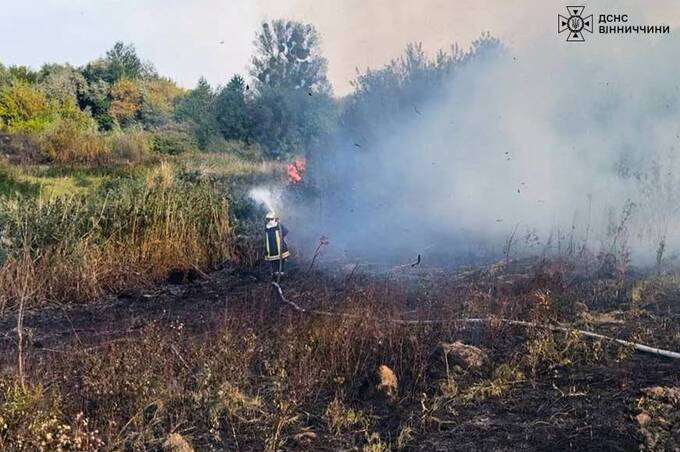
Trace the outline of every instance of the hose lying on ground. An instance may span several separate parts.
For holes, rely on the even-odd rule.
[[[532,322],[499,318],[466,318],[444,319],[431,319],[411,320],[386,318],[384,319],[370,319],[378,322],[408,325],[440,324],[449,323],[476,323],[478,324],[495,322],[532,328],[538,328],[549,329],[553,331],[570,332],[575,332],[582,336],[606,340],[617,343],[621,345],[632,347],[638,351],[657,355],[675,359],[680,359],[680,353],[614,338],[588,331],[569,328],[556,325],[537,324]],[[281,286],[276,282],[272,282],[273,287],[275,287],[281,300],[298,312],[323,316],[340,317],[356,319],[368,319],[367,316],[344,313],[303,308],[296,303],[285,298]]]

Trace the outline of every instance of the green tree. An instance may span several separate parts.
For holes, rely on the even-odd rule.
[[[351,149],[357,137],[361,137],[363,145],[369,145],[399,131],[404,126],[404,118],[412,117],[422,103],[431,100],[434,92],[438,96],[450,85],[456,73],[463,67],[473,61],[479,62],[485,58],[496,56],[504,50],[500,41],[488,34],[484,34],[474,41],[469,49],[463,50],[454,45],[450,53],[439,52],[434,59],[429,59],[419,43],[409,44],[401,57],[393,60],[383,68],[375,70],[370,69],[358,75],[352,83],[354,91],[346,100],[339,122],[341,126],[338,134],[343,140],[347,140],[346,147]]]
[[[99,58],[95,60],[88,63],[82,68],[81,72],[88,82],[92,83],[100,81],[104,81],[107,83],[115,82],[109,71],[109,64],[107,60],[103,58]]]
[[[41,89],[50,101],[64,102],[68,99],[74,102],[78,102],[79,98],[83,95],[87,84],[86,80],[80,72],[68,64],[64,65],[56,64],[45,64],[38,73],[38,83]]]
[[[271,22],[264,22],[255,39],[256,53],[253,57],[251,73],[256,81],[256,88],[265,87],[269,88],[298,89],[307,90],[313,93],[330,93],[330,85],[326,77],[327,68],[327,60],[321,55],[319,34],[312,25],[293,21],[279,19]]]
[[[158,76],[152,64],[148,62],[143,62],[139,57],[133,44],[125,44],[122,42],[116,42],[113,48],[106,53],[106,59],[109,63],[109,71],[115,80],[122,78],[135,79],[141,78],[145,79],[156,78]]]
[[[26,66],[10,66],[8,71],[10,76],[12,80],[20,81],[28,83],[35,83],[37,80],[37,73]]]
[[[52,109],[56,112],[56,117],[72,122],[74,126],[82,130],[91,129],[96,128],[96,124],[89,112],[81,110],[75,100],[76,99],[67,98],[60,102],[52,101]]]
[[[78,100],[82,109],[89,110],[102,130],[112,130],[118,126],[118,120],[122,119],[129,123],[139,112],[139,99],[132,102],[126,102],[124,93],[120,91],[111,96],[111,91],[118,81],[123,80],[131,81],[135,83],[139,80],[152,80],[158,78],[155,70],[151,64],[142,61],[133,45],[116,42],[112,49],[107,52],[104,58],[98,58],[79,70],[87,81]],[[132,114],[128,107],[132,107],[132,103],[137,105]],[[129,87],[129,82],[123,85]]]
[[[1,88],[6,85],[8,85],[11,81],[11,76],[8,69],[1,62],[0,65],[0,88]]]
[[[214,106],[217,124],[222,135],[225,139],[247,141],[250,139],[250,121],[248,107],[246,102],[245,87],[245,80],[239,75],[234,75],[227,84],[216,97]]]
[[[175,101],[184,91],[177,86],[175,82],[169,79],[163,78],[142,81],[141,87],[142,101],[139,110],[139,118],[143,125],[148,128],[153,128],[162,126],[170,122],[173,114]]]
[[[175,109],[175,116],[180,121],[196,121],[209,110],[214,98],[214,93],[212,88],[205,78],[201,77],[194,89],[190,90],[183,96],[179,100]]]
[[[109,96],[110,88],[110,84],[103,80],[95,80],[87,83],[79,99],[80,107],[84,110],[90,112],[97,122],[100,128],[104,130],[111,130],[117,127],[117,122],[109,113],[109,109],[111,101]]]
[[[143,65],[141,60],[136,53],[135,47],[131,44],[125,44],[122,42],[116,42],[113,48],[106,53],[106,59],[109,64],[109,70],[115,80],[125,77],[131,79],[139,78],[142,74],[143,70]]]
[[[175,110],[175,116],[178,121],[185,122],[189,122],[193,127],[199,147],[205,148],[211,139],[217,132],[217,127],[213,105],[215,94],[212,88],[205,78],[201,77],[198,82],[197,86],[181,97],[177,103]]]
[[[150,63],[143,62],[137,54],[134,45],[121,42],[116,42],[113,48],[107,52],[105,58],[100,58],[87,64],[83,70],[83,74],[88,81],[104,80],[111,84],[123,78],[132,80],[139,79],[148,79],[157,77],[156,71]]]
[[[0,128],[12,132],[21,132],[38,131],[43,130],[54,117],[54,112],[44,94],[39,90],[25,81],[18,80],[0,89]]]
[[[326,75],[327,63],[321,53],[319,35],[312,25],[286,20],[276,20],[270,23],[264,22],[255,39],[256,52],[252,60],[251,74],[255,82],[255,93],[252,105],[254,134],[257,141],[265,146],[270,155],[275,156],[304,153],[317,146],[321,137],[328,133],[334,121],[335,108],[331,88]]]

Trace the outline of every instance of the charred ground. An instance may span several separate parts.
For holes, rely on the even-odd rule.
[[[179,433],[197,449],[424,450],[597,449],[628,450],[641,445],[658,451],[678,446],[679,363],[655,356],[639,354],[610,342],[586,339],[573,334],[501,324],[472,325],[453,322],[401,325],[386,319],[449,319],[491,317],[528,320],[547,325],[568,325],[673,350],[680,349],[680,293],[675,274],[595,274],[585,261],[521,260],[468,269],[360,267],[353,272],[307,271],[307,265],[293,268],[282,285],[286,297],[305,307],[332,313],[320,316],[296,312],[273,294],[266,269],[229,266],[209,274],[192,272],[158,288],[126,293],[98,303],[76,306],[53,306],[27,315],[24,324],[29,334],[27,370],[32,389],[21,395],[8,390],[1,403],[14,408],[1,437],[5,445],[57,437],[61,427],[71,426],[62,439],[83,448],[137,449],[161,448],[171,432]],[[10,379],[16,360],[14,316],[1,319],[4,374]],[[386,365],[396,382],[385,380],[378,367]]]

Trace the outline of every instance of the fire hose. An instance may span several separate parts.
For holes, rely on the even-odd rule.
[[[385,323],[404,325],[428,325],[452,323],[469,324],[477,324],[500,323],[537,329],[548,329],[552,331],[567,332],[574,332],[581,336],[609,341],[632,348],[638,351],[674,359],[680,359],[680,353],[611,337],[589,331],[569,328],[563,326],[542,324],[527,321],[488,317],[489,318],[463,318],[441,319],[416,319],[412,320],[404,319],[385,318],[381,319],[346,313],[305,308],[286,298],[280,285],[276,282],[271,283],[276,290],[281,301],[300,313],[322,316],[370,320]]]

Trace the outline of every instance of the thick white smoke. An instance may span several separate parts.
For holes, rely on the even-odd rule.
[[[486,254],[500,254],[514,230],[516,250],[539,253],[585,245],[596,251],[627,242],[639,262],[653,261],[660,242],[666,241],[666,257],[680,245],[680,160],[678,156],[680,141],[680,40],[673,34],[658,36],[596,37],[583,44],[540,42],[518,49],[510,48],[504,57],[469,63],[438,92],[423,92],[412,114],[405,116],[399,129],[368,149],[356,147],[328,152],[317,178],[322,195],[318,205],[299,222],[303,241],[313,243],[320,234],[328,235],[336,253],[379,259],[422,255],[449,256],[459,260]],[[341,193],[324,193],[325,179],[346,181]]]

